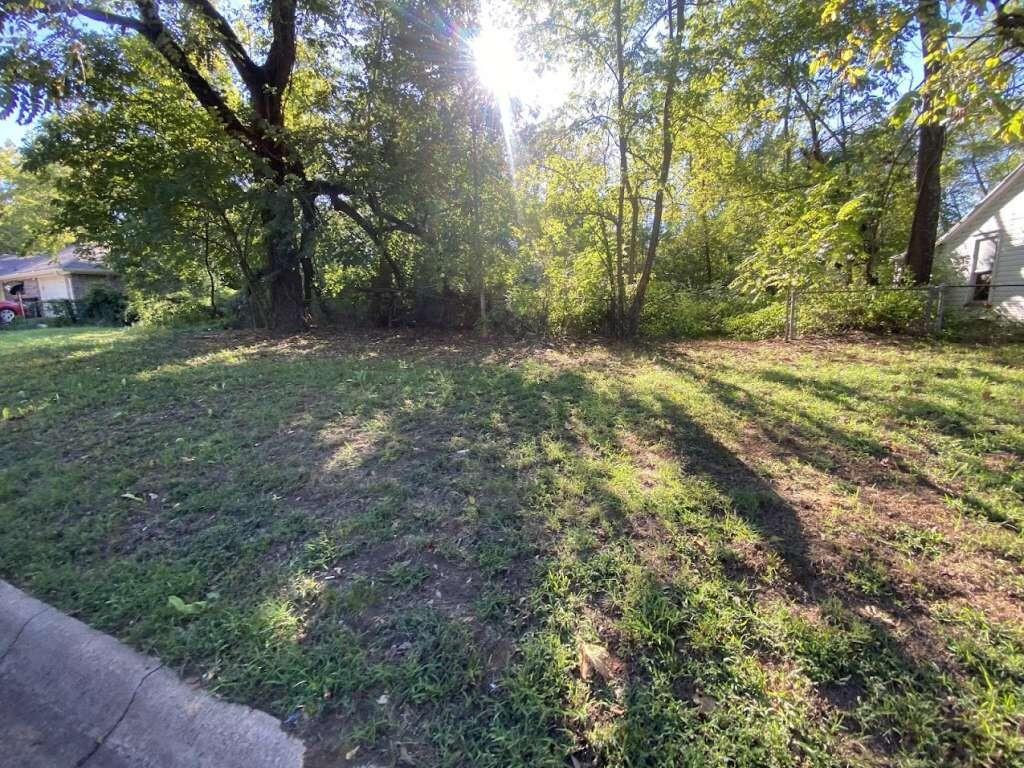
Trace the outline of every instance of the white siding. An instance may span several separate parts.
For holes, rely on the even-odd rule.
[[[40,298],[44,300],[52,300],[65,299],[69,298],[68,285],[66,277],[62,275],[47,275],[38,277],[39,293]]]
[[[52,275],[45,275],[38,277],[39,297],[43,302],[42,307],[43,315],[49,317],[54,316],[55,313],[51,305],[46,302],[70,298],[69,297],[68,281],[64,275],[56,274]]]
[[[1017,173],[1012,182],[982,203],[970,217],[975,220],[965,230],[942,242],[936,261],[937,280],[953,283],[970,283],[977,241],[988,236],[999,235],[999,248],[992,280],[993,284],[1024,284],[1024,174]],[[989,302],[998,313],[1024,322],[1024,287],[992,289]],[[972,289],[958,289],[946,295],[951,309],[961,308],[969,304],[972,296]]]

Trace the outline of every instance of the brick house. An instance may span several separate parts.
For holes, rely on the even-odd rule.
[[[97,247],[76,245],[65,248],[56,254],[25,257],[10,255],[0,255],[0,285],[3,300],[19,301],[24,305],[26,316],[44,317],[56,314],[55,303],[69,300],[75,302],[82,301],[94,286],[119,287],[117,274],[105,265],[105,250]]]

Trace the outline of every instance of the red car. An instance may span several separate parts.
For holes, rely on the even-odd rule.
[[[10,323],[17,317],[23,317],[24,313],[23,309],[19,303],[8,301],[0,301],[0,325],[5,325]]]

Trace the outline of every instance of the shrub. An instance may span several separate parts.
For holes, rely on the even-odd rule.
[[[798,302],[797,328],[799,333],[835,333],[847,331],[862,331],[876,333],[903,333],[920,328],[925,319],[927,300],[927,291],[896,291],[870,287],[863,287],[844,292],[816,294],[810,293],[803,295]]]
[[[781,336],[785,333],[787,305],[783,302],[775,302],[754,310],[735,315],[724,320],[723,327],[724,331],[731,337],[740,339],[759,340]]]
[[[641,331],[647,337],[665,339],[694,338],[721,335],[741,339],[758,340],[781,336],[785,333],[787,305],[784,297],[777,297],[769,304],[739,295],[729,297],[676,289],[669,284],[652,282],[642,317]],[[904,333],[923,330],[927,319],[928,291],[896,291],[868,286],[830,293],[806,293],[799,296],[797,311],[797,334],[835,334],[853,331],[876,333]]]
[[[77,307],[74,301],[67,299],[57,299],[44,302],[46,303],[48,317],[46,318],[49,324],[58,327],[68,326],[76,324],[83,313],[82,307]]]
[[[90,289],[85,298],[82,305],[82,312],[85,320],[97,323],[116,325],[124,325],[128,303],[124,294],[120,291],[108,286],[97,286]]]
[[[675,288],[670,284],[652,281],[648,291],[641,319],[641,333],[648,338],[666,339],[696,338],[719,335],[723,332],[723,322],[735,309],[734,302],[728,299]]]
[[[985,308],[978,314],[959,312],[947,312],[942,331],[943,338],[955,341],[989,343],[1004,342],[1014,342],[1024,340],[1024,323],[1008,318],[989,308]]]
[[[547,269],[546,277],[549,284],[549,294],[537,293],[534,300],[546,305],[550,327],[557,333],[572,335],[583,335],[608,331],[610,295],[605,276],[602,255],[596,251],[581,254],[568,266],[553,262]]]
[[[197,324],[210,322],[210,309],[206,298],[197,296],[185,291],[180,291],[169,295],[155,297],[137,293],[132,295],[128,308],[128,313],[132,320],[142,325],[177,326]]]

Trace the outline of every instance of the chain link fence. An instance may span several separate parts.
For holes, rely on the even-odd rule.
[[[845,330],[878,330],[925,336],[961,331],[967,335],[983,335],[987,332],[1024,333],[1024,283],[963,283],[900,287],[869,287],[825,290],[815,289],[790,291],[786,304],[784,337],[789,340],[817,332],[841,332]]]

